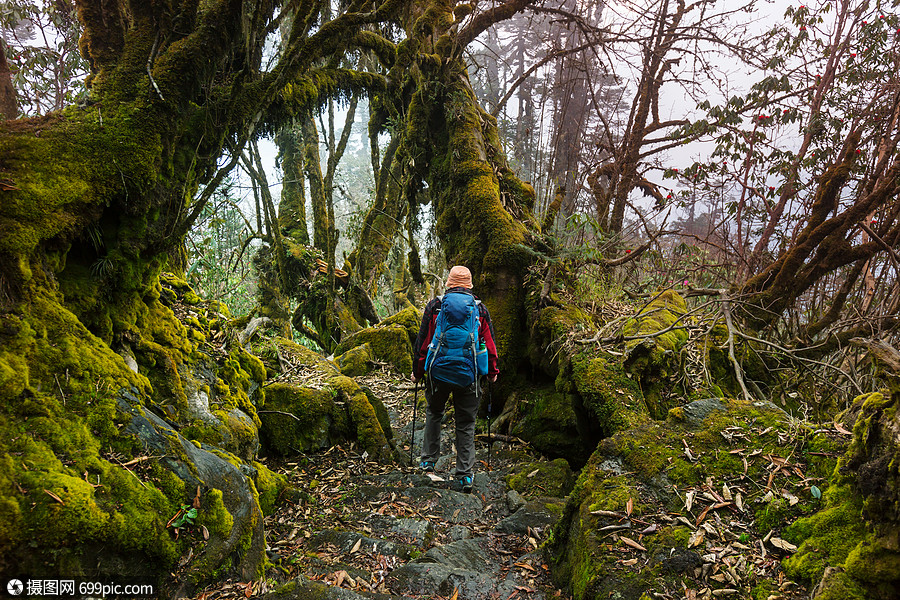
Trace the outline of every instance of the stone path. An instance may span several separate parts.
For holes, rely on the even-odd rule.
[[[279,466],[299,492],[294,500],[286,502],[266,521],[267,548],[272,565],[260,582],[229,582],[206,590],[199,598],[262,597],[269,599],[354,599],[540,600],[567,597],[551,585],[549,572],[539,549],[563,505],[560,498],[527,500],[508,488],[504,477],[524,459],[539,460],[501,442],[493,445],[489,471],[487,444],[478,444],[473,494],[462,493],[451,475],[456,456],[450,438],[454,427],[451,420],[442,427],[442,455],[435,474],[427,475],[409,466],[383,465],[369,461],[351,448],[333,448],[325,454],[303,456]],[[395,428],[397,450],[408,463],[412,393],[407,400],[389,407]],[[420,450],[423,421],[419,417],[416,430],[416,450]]]

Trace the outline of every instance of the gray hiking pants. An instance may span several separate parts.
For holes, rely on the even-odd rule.
[[[423,444],[421,461],[436,462],[440,456],[440,429],[447,401],[452,392],[455,410],[456,456],[456,477],[472,476],[475,459],[475,424],[479,401],[474,384],[463,388],[438,382],[429,382],[424,385],[427,403]]]

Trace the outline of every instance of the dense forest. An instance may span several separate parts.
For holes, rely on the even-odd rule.
[[[291,0],[6,0],[0,7],[0,567],[5,580],[141,577],[159,597],[380,598],[614,598],[891,599],[900,596],[900,13],[897,0],[478,0]],[[476,494],[463,494],[408,467],[421,436],[422,393],[407,380],[424,304],[441,293],[452,265],[466,265],[493,321],[502,375],[481,399]]]

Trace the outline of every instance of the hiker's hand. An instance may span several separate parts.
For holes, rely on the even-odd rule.
[[[418,379],[413,372],[412,374],[411,372],[410,379],[413,383],[417,383],[418,381]]]
[[[492,383],[496,383],[498,376],[499,375],[495,374],[489,377],[489,379]]]

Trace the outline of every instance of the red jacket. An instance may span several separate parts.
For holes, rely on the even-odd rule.
[[[413,348],[414,352],[413,373],[418,380],[424,376],[425,363],[428,347],[434,334],[437,317],[441,306],[441,297],[433,299],[426,305],[419,331]],[[493,327],[488,309],[483,303],[479,302],[479,339],[484,341],[488,352],[488,376],[492,377],[499,374],[498,357],[493,334]],[[446,293],[455,292],[472,293],[467,288],[457,287],[449,289]]]

